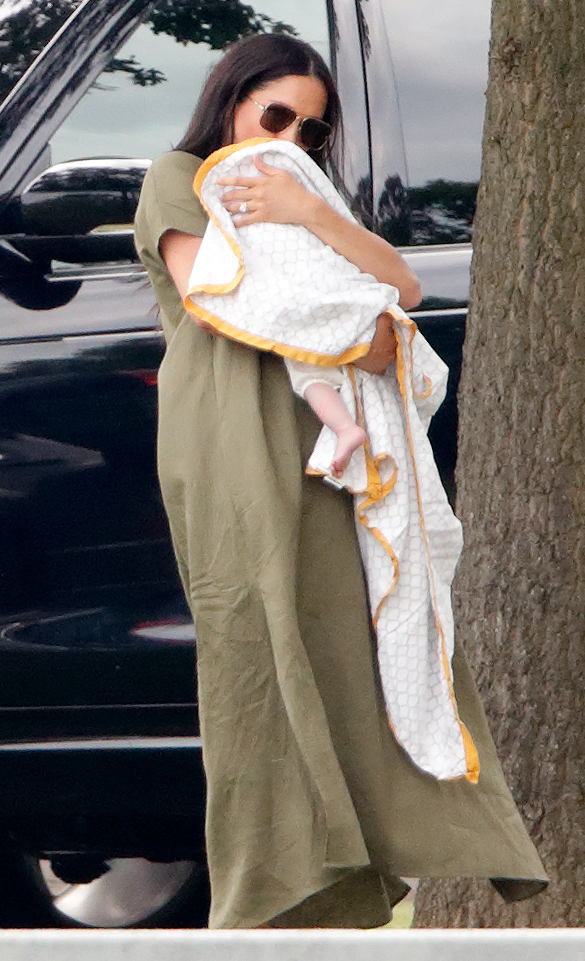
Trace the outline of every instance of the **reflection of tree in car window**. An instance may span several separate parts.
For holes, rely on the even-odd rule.
[[[291,25],[254,11],[252,7],[237,0],[223,0],[219,16],[216,0],[160,0],[154,4],[148,19],[155,34],[164,33],[182,43],[205,43],[215,50],[221,50],[228,44],[246,35],[266,32],[297,33]]]
[[[121,47],[112,51],[113,57],[51,138],[52,164],[99,157],[136,157],[153,159],[176,146],[187,126],[202,83],[224,47],[244,35],[271,32],[300,35],[318,48],[327,61],[329,57],[329,26],[326,0],[295,0],[294,4],[280,0],[255,0],[252,5],[236,0],[142,0],[147,10],[142,22]],[[292,23],[284,22],[284,10],[292,19]]]
[[[412,230],[411,244],[421,245],[470,242],[471,238],[478,186],[478,182],[461,182],[439,179],[427,182],[424,186],[410,188],[408,193]]]
[[[212,50],[218,50],[245,35],[264,32],[297,33],[291,25],[257,12],[249,5],[236,0],[223,0],[219,16],[217,3],[212,0],[160,0],[154,3],[145,21],[155,34],[164,34],[174,38],[180,43],[207,43]],[[54,0],[49,4],[44,0],[23,0],[10,9],[5,3],[0,9],[0,47],[3,53],[0,69],[0,101],[4,100],[14,85],[68,17],[79,5],[82,0]],[[154,66],[142,65],[133,57],[112,61],[106,72],[124,72],[136,85],[149,86],[162,82],[166,77]]]
[[[27,0],[12,4],[13,9],[5,2],[0,10],[0,48],[2,52],[2,60],[0,64],[0,102],[4,99],[18,80],[68,17],[79,5],[82,0],[54,0],[49,4],[44,0]]]
[[[171,2],[162,0],[154,4],[147,21],[155,35],[163,34],[173,38],[182,45],[204,43],[214,50],[222,50],[229,44],[242,37],[254,33],[271,32],[297,34],[292,25],[272,19],[264,14],[255,12],[252,7],[237,0],[223,0],[219,16],[216,0],[175,0]],[[135,84],[142,86],[156,85],[166,79],[164,73],[154,67],[142,67],[132,55],[125,59],[113,59],[104,73],[127,72]]]

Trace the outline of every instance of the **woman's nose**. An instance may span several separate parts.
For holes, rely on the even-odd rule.
[[[295,120],[291,125],[277,135],[279,139],[285,140],[294,143],[298,143],[298,131],[299,121]]]

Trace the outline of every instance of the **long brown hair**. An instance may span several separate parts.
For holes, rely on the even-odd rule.
[[[336,141],[339,147],[342,136],[341,104],[331,74],[321,55],[305,42],[290,36],[278,34],[264,34],[247,37],[234,44],[212,70],[205,84],[186,132],[175,149],[191,153],[203,159],[225,144],[233,142],[235,109],[251,92],[286,76],[313,76],[322,82],[328,96],[323,119],[332,126],[332,134],[325,146],[317,151],[309,151],[309,155],[322,169],[327,170],[338,180],[338,175],[332,154]]]

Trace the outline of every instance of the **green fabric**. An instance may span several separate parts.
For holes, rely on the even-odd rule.
[[[169,153],[154,163],[146,176],[136,219],[137,248],[149,271],[159,304],[168,348],[159,373],[159,473],[179,568],[196,627],[199,705],[208,788],[207,845],[212,887],[211,928],[253,927],[266,922],[295,927],[368,927],[383,924],[406,889],[398,877],[484,876],[498,878],[498,888],[506,898],[527,897],[543,887],[544,871],[506,787],[465,660],[459,651],[454,665],[459,709],[476,743],[482,767],[478,786],[465,781],[439,782],[416,769],[394,739],[387,722],[377,674],[351,499],[302,472],[320,426],[306,404],[294,397],[281,359],[202,332],[184,311],[157,249],[160,236],[168,227],[201,236],[206,220],[190,188],[199,160],[183,153]]]

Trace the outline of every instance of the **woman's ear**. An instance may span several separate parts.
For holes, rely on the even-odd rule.
[[[227,146],[233,143],[234,139],[234,118],[235,106],[234,109],[230,111],[228,110],[223,122],[222,139],[222,146]]]

